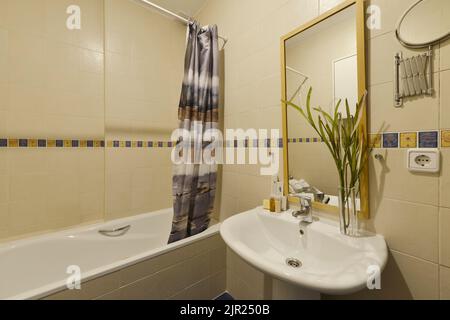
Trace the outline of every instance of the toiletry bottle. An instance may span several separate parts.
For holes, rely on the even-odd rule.
[[[278,178],[277,176],[273,176],[272,179],[271,193],[270,200],[270,211],[271,213],[275,213],[277,208],[276,209],[277,187],[277,182]]]
[[[281,211],[283,211],[283,212],[287,210],[287,197],[284,195],[283,190],[283,186],[282,182],[279,182],[278,185],[278,191],[281,203]]]
[[[273,181],[273,188],[272,197],[274,200],[274,211],[272,212],[281,213],[282,211],[282,200],[280,190],[281,185],[280,182],[278,175],[275,180],[274,178]]]

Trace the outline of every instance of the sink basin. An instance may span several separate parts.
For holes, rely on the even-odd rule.
[[[372,266],[379,267],[380,272],[384,269],[388,256],[387,246],[383,237],[379,235],[369,235],[364,237],[352,238],[340,234],[338,222],[322,218],[308,226],[300,226],[299,219],[292,217],[291,210],[280,214],[272,214],[259,207],[247,212],[233,216],[221,224],[221,235],[228,246],[238,255],[256,268],[278,279],[303,288],[316,292],[334,295],[341,295],[354,293],[363,289],[367,286],[368,274],[368,268]]]

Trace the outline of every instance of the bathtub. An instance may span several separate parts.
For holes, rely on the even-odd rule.
[[[76,265],[80,268],[82,283],[89,281],[157,257],[205,239],[218,235],[219,229],[219,224],[215,224],[201,234],[169,245],[167,243],[171,228],[173,213],[172,208],[160,211],[94,225],[78,228],[4,244],[0,245],[0,299],[40,299],[67,289],[66,282],[69,276],[67,267]],[[119,229],[130,225],[129,230],[123,236],[109,237],[121,233],[102,235],[99,231]]]

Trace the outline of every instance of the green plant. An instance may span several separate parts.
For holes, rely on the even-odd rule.
[[[369,148],[364,136],[361,133],[361,123],[364,113],[365,108],[366,94],[362,96],[356,107],[355,115],[351,113],[348,100],[345,101],[345,119],[340,112],[341,101],[340,99],[336,105],[332,114],[325,111],[320,107],[311,107],[312,88],[310,88],[307,96],[306,107],[303,108],[289,101],[284,101],[284,103],[298,111],[318,134],[329,150],[334,160],[339,177],[340,191],[346,193],[341,195],[347,204],[351,189],[355,189],[358,195],[360,188],[359,184],[361,175],[368,161]],[[345,228],[349,228],[350,220],[347,216]],[[317,119],[314,119],[312,110],[317,112]]]

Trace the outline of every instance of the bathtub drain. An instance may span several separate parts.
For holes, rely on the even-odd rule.
[[[291,267],[294,268],[301,268],[302,266],[302,262],[300,260],[293,258],[290,258],[286,259],[286,264]]]

